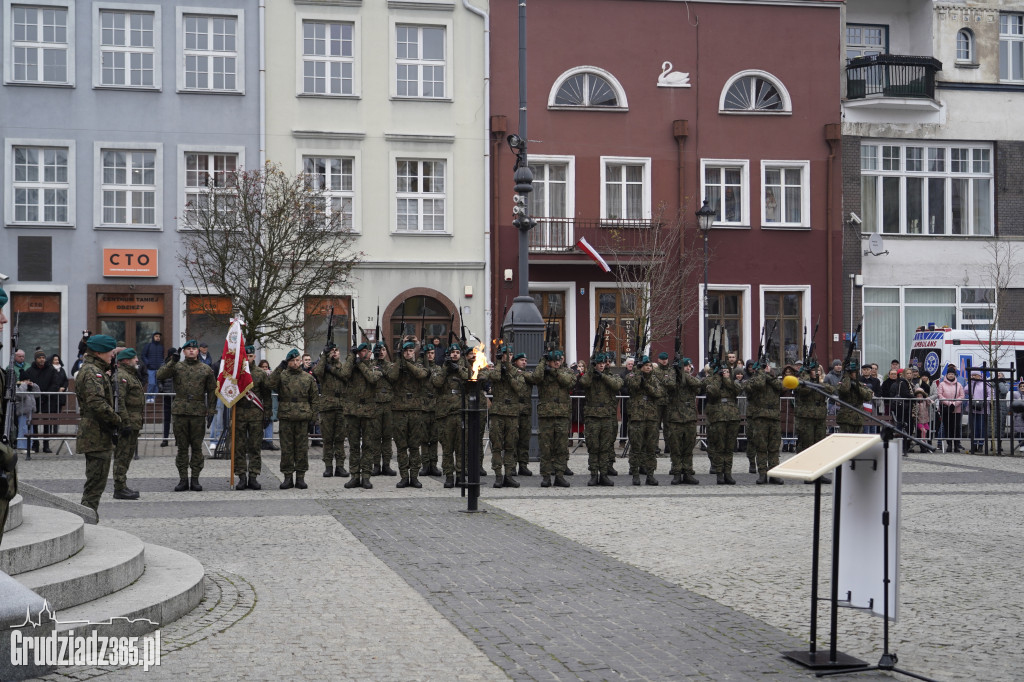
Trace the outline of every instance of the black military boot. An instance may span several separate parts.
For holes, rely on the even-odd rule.
[[[519,482],[515,480],[515,478],[510,475],[504,475],[504,487],[519,488],[520,486]]]
[[[351,478],[351,480],[345,483],[344,487],[349,489],[356,488],[360,487],[361,483],[360,480],[360,476],[356,475]]]
[[[410,484],[408,476],[404,472],[401,478],[396,485],[396,488],[407,488]]]
[[[181,476],[178,484],[175,486],[174,491],[177,492],[187,491],[189,488],[189,484],[188,480],[186,476]]]
[[[492,487],[497,488],[502,488],[504,483],[504,479],[502,475],[496,473],[494,482]]]
[[[284,481],[279,485],[279,489],[290,489],[294,487],[293,474],[288,474],[284,475]]]
[[[454,475],[448,475],[445,477],[445,481],[443,485],[444,488],[454,488],[455,483],[454,482]]]
[[[768,483],[768,479],[767,474],[763,473],[761,473],[758,477],[756,481],[756,484],[761,485],[767,484]]]
[[[570,487],[570,483],[560,474],[556,474],[554,481],[554,486],[559,487],[566,487],[564,488]]]
[[[335,465],[334,476],[337,477],[343,477],[341,478],[349,477],[350,475],[349,471],[345,469],[344,465]]]
[[[735,479],[731,476],[731,473],[725,473],[724,475],[723,473],[725,485],[726,484],[731,485],[735,485],[736,483]]]
[[[638,469],[639,476],[640,475],[646,475],[647,473],[645,467],[641,466]]]
[[[597,486],[599,483],[599,479],[600,477],[598,473],[592,472],[588,481],[587,486],[590,487]]]
[[[372,468],[371,475],[372,476],[377,476],[381,475],[381,467],[379,463],[375,463]]]
[[[550,475],[543,475],[540,487],[544,488],[551,487],[551,479]]]
[[[430,475],[430,469],[428,464],[424,464],[420,469],[419,471],[419,475],[422,476],[426,476]]]
[[[720,485],[726,484],[725,478],[725,474],[723,473],[718,473],[717,476],[717,484]]]
[[[564,469],[564,475],[569,476],[573,476],[574,472],[566,465]]]
[[[113,499],[132,500],[136,500],[140,498],[139,492],[132,490],[126,486],[113,491]]]
[[[614,486],[614,482],[605,474],[600,474],[599,479],[599,485],[602,486],[610,487]]]
[[[641,485],[640,476],[640,474],[633,474],[632,479],[632,485],[637,486]]]
[[[391,468],[389,463],[382,466],[380,471],[381,475],[392,476],[396,476],[397,472]]]
[[[246,474],[238,474],[238,481],[236,485],[236,490],[247,490],[247,478]]]
[[[192,476],[190,482],[189,489],[192,491],[202,491],[203,489],[202,485],[199,482],[198,476]]]
[[[653,474],[647,474],[645,482],[646,485],[655,486],[660,485]]]
[[[481,465],[480,464],[479,471],[479,475],[480,477],[484,477],[488,475],[488,473],[485,468]]]
[[[672,479],[671,481],[671,485],[679,485],[683,483],[682,474],[675,474]]]
[[[684,474],[683,477],[682,483],[689,485],[699,485],[699,480],[694,476],[690,474]]]
[[[757,467],[755,462],[750,460],[748,468],[748,473],[754,474],[757,473]]]
[[[518,474],[521,476],[532,476],[533,472],[529,469],[528,464],[522,463],[518,465]]]
[[[251,490],[261,490],[262,486],[257,480],[257,476],[253,474],[249,474],[248,479],[248,488]]]
[[[608,470],[606,475],[609,476],[617,476],[618,474],[613,465],[609,465]]]
[[[429,475],[434,476],[442,476],[443,474],[442,470],[438,467],[436,463],[431,463],[429,471]]]
[[[296,488],[304,490],[308,488],[308,486],[304,480],[304,472],[296,472],[295,477],[295,486]]]
[[[409,480],[409,486],[418,489],[422,488],[422,483],[419,481],[415,470],[411,470]]]
[[[334,469],[328,462],[325,466],[325,469],[323,473],[323,477],[334,477]]]
[[[372,489],[373,487],[372,483],[369,477],[363,477],[361,481],[361,485],[363,489]]]
[[[768,478],[768,482],[769,484],[780,485],[784,485],[785,481],[783,479],[776,477],[770,477]]]

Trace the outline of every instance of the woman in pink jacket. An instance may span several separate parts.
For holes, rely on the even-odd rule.
[[[956,368],[952,365],[947,365],[945,378],[936,384],[936,395],[939,400],[940,424],[947,442],[946,447],[946,452],[961,452],[960,438],[962,405],[965,395],[963,386],[956,379]]]

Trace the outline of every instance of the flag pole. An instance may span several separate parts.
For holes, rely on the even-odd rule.
[[[231,406],[231,444],[229,489],[234,489],[235,487],[234,481],[235,477],[234,471],[235,465],[235,438],[236,416],[236,411],[235,406]]]

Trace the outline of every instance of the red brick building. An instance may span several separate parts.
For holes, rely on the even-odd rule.
[[[674,296],[685,320],[683,355],[704,356],[703,245],[695,214],[706,197],[718,214],[709,235],[709,326],[723,323],[742,359],[756,355],[763,320],[781,320],[776,339],[787,361],[795,358],[819,315],[818,358],[840,354],[842,334],[840,108],[840,2],[682,2],[639,0],[549,0],[528,3],[528,50],[529,160],[535,179],[530,211],[539,224],[530,232],[530,289],[546,319],[556,328],[570,360],[587,358],[599,318],[610,320],[609,344],[621,355],[631,351],[632,296],[615,275],[618,262],[653,258],[668,271],[682,267],[680,259],[696,259],[688,286],[659,295]],[[514,158],[504,139],[518,124],[517,2],[491,2],[492,248],[495,336],[503,311],[517,294],[517,230],[512,224]],[[649,253],[651,230],[681,231],[674,253]],[[583,236],[613,265],[607,275],[574,245]],[[672,337],[654,338],[652,351],[671,350]]]

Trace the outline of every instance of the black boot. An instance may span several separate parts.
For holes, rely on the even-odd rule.
[[[396,485],[396,488],[405,488],[409,486],[409,479],[407,475],[403,475]]]
[[[646,469],[645,467],[641,466],[638,469],[639,476],[640,475],[644,476],[647,474]]]
[[[304,472],[296,472],[295,477],[295,486],[296,488],[304,490],[308,488],[308,486],[304,480]]]
[[[504,478],[504,487],[516,488],[520,487],[519,482],[515,480],[515,478],[510,475],[506,475]]]
[[[682,482],[683,484],[692,485],[699,485],[699,481],[693,475],[689,474],[684,474]]]
[[[431,463],[429,471],[429,475],[434,476],[442,476],[443,474],[442,470],[438,467],[436,463]]]
[[[609,465],[608,470],[606,473],[607,476],[617,476],[618,474],[613,465]]]
[[[361,481],[361,485],[363,489],[372,489],[373,487],[372,483],[369,477],[363,477]]]
[[[382,475],[393,476],[397,475],[396,471],[390,467],[390,464],[384,464],[381,468],[380,472]]]
[[[279,485],[279,489],[290,489],[294,487],[293,474],[289,473],[284,475],[284,481]]]
[[[379,476],[381,473],[381,467],[379,463],[375,463],[372,468],[371,475],[372,476]]]
[[[563,487],[567,488],[570,487],[570,483],[560,474],[556,474],[554,481],[554,486],[559,487]]]
[[[239,474],[239,479],[236,485],[235,490],[247,490],[247,478],[245,474]]]
[[[198,476],[192,476],[190,482],[189,489],[192,491],[202,491],[203,489],[199,482]]]
[[[161,441],[160,446],[161,447],[167,447],[168,445],[168,441],[169,440],[165,439]]]
[[[425,476],[430,475],[430,472],[429,465],[425,464],[420,468],[419,473],[420,476]]]
[[[729,485],[735,485],[736,483],[735,479],[731,476],[731,473],[727,473],[723,474],[724,478],[724,482]]]
[[[590,477],[586,486],[591,487],[599,485],[599,479],[600,477],[598,473],[591,473]]]
[[[767,474],[763,473],[761,473],[758,477],[756,481],[756,484],[761,485],[767,484],[768,483],[768,479]]]
[[[614,486],[614,482],[605,474],[600,474],[598,482],[599,486],[603,486],[610,487]]]
[[[323,473],[323,477],[334,477],[334,469],[329,463],[325,465],[325,469]]]
[[[448,475],[445,477],[445,481],[443,485],[444,488],[454,488],[454,475]]]
[[[783,479],[775,477],[769,477],[768,481],[769,483],[770,484],[778,485],[782,485],[786,482]]]
[[[113,499],[130,500],[136,500],[140,497],[139,493],[125,486],[125,487],[113,490]]]
[[[682,474],[675,474],[672,479],[671,481],[671,485],[679,485],[683,483],[682,476]]]
[[[496,473],[494,482],[492,487],[497,488],[502,488],[504,481],[504,477]]]
[[[360,477],[357,475],[352,477],[350,481],[349,481],[344,484],[344,488],[351,489],[360,487],[361,483],[360,481]]]
[[[522,463],[518,465],[518,474],[521,476],[532,476],[533,472],[529,469],[528,464]]]
[[[564,469],[564,475],[569,476],[573,476],[574,472],[566,465]]]
[[[479,475],[480,477],[484,477],[488,475],[488,473],[482,465],[480,465],[479,470]]]
[[[261,490],[262,486],[257,480],[257,476],[253,474],[249,474],[248,479],[248,488],[251,490]]]
[[[756,463],[752,462],[749,462],[748,471],[748,473],[753,474],[758,473]]]
[[[545,488],[551,487],[551,479],[550,475],[543,475],[540,487]]]
[[[334,476],[339,477],[345,478],[350,476],[350,473],[341,465],[335,465]]]
[[[720,485],[726,484],[725,478],[725,474],[723,473],[718,473],[717,476],[717,484]]]
[[[411,487],[419,489],[422,488],[422,483],[418,479],[416,474],[414,470],[410,472],[409,485]]]
[[[660,484],[656,479],[653,474],[648,474],[646,477],[645,484],[651,486],[656,486]]]
[[[641,485],[640,476],[640,474],[634,474],[632,477],[632,485],[637,486]]]

